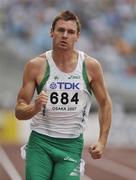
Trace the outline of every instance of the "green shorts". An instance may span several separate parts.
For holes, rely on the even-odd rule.
[[[40,134],[36,132],[32,131],[29,140],[26,152],[26,180],[80,180],[80,162],[82,154],[83,144],[83,135],[80,135],[80,137],[72,139],[60,138],[54,138],[44,135]]]

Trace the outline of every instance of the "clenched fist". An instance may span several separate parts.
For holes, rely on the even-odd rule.
[[[100,159],[102,156],[104,148],[104,145],[102,143],[98,142],[99,143],[93,144],[93,145],[89,147],[89,152],[91,155],[93,159]]]
[[[45,91],[41,91],[41,93],[36,96],[35,101],[35,106],[38,111],[41,111],[43,107],[45,107],[47,103],[48,99],[48,96],[46,92]]]

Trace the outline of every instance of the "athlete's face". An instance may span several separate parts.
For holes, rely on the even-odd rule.
[[[58,20],[55,26],[54,30],[51,30],[51,36],[53,39],[53,48],[57,48],[65,50],[72,49],[73,49],[74,46],[76,41],[78,40],[80,33],[77,32],[77,26],[76,22],[71,20],[67,21],[63,20]]]

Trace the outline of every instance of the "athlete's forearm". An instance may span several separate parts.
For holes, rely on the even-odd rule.
[[[15,110],[15,115],[17,119],[22,120],[27,120],[31,118],[38,113],[38,110],[36,108],[34,103],[27,105],[29,104],[23,103],[19,103],[21,104],[17,104]]]
[[[112,115],[112,103],[110,98],[109,97],[103,102],[104,103],[100,105],[99,114],[99,121],[100,127],[99,142],[100,142],[105,146],[107,142],[109,132],[111,123]]]

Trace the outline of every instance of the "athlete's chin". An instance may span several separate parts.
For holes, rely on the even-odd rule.
[[[64,50],[69,50],[69,47],[67,46],[61,45],[60,44],[59,49]]]

